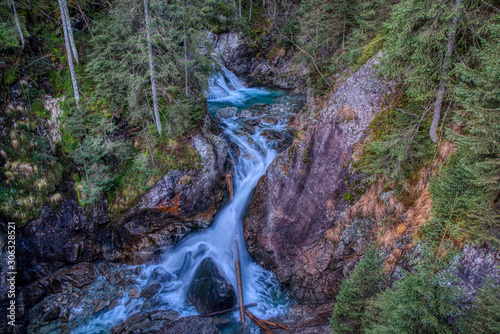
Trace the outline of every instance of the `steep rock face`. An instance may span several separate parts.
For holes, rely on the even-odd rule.
[[[250,46],[250,42],[243,38],[241,33],[232,32],[212,36],[214,46],[217,53],[221,56],[222,60],[227,68],[239,76],[244,77],[249,84],[260,86],[274,86],[287,89],[294,89],[299,91],[304,89],[307,76],[307,68],[294,62],[292,53],[287,54],[284,49],[275,47],[270,50],[264,51]]]
[[[200,155],[202,170],[181,171],[177,170],[167,173],[141,200],[114,228],[117,239],[116,248],[111,255],[111,259],[125,261],[131,263],[141,263],[152,259],[159,252],[172,245],[175,240],[194,228],[206,227],[211,221],[223,199],[225,188],[225,166],[227,158],[227,143],[220,137],[210,134],[200,134],[193,137],[193,145]]]
[[[346,206],[344,198],[347,191],[348,162],[351,157],[354,145],[362,138],[373,116],[379,109],[383,93],[389,88],[378,79],[373,65],[378,61],[375,57],[344,82],[332,96],[327,106],[299,133],[293,145],[278,156],[258,183],[244,225],[245,236],[253,256],[275,272],[279,281],[289,288],[299,303],[325,303],[332,300],[345,273],[351,269],[368,243],[373,223],[368,219],[358,221],[340,236],[335,236],[333,230],[339,223],[342,211]]]

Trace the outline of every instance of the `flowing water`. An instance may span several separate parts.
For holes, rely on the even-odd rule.
[[[159,269],[170,272],[172,279],[162,285],[162,291],[147,301],[142,298],[130,299],[126,293],[122,299],[120,305],[110,311],[103,313],[72,333],[87,334],[108,332],[111,327],[124,321],[133,314],[143,310],[172,309],[184,316],[197,314],[196,310],[189,303],[186,298],[186,293],[197,267],[204,258],[211,257],[229,282],[236,287],[233,235],[237,235],[239,248],[244,296],[244,303],[259,303],[251,311],[261,319],[285,315],[292,301],[279,286],[273,274],[256,264],[246,249],[242,227],[242,221],[252,193],[259,179],[277,154],[261,134],[263,130],[281,131],[285,126],[279,122],[275,125],[263,124],[255,128],[255,133],[251,136],[241,136],[236,134],[241,126],[237,118],[222,120],[225,124],[224,133],[240,148],[240,155],[234,168],[234,194],[233,201],[225,206],[217,215],[209,228],[203,231],[190,234],[165,254],[159,264],[142,265],[142,270],[136,282],[142,290],[151,282],[151,278]],[[252,100],[260,102],[270,100],[284,93],[258,88],[245,88],[235,75],[226,70],[217,78],[210,91],[209,107],[213,110],[220,106],[234,105],[241,108],[250,106]],[[230,333],[238,333],[239,313],[236,311],[229,315],[230,321],[223,332]],[[254,327],[252,332],[259,332]]]

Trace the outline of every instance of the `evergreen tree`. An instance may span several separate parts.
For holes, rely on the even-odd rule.
[[[152,91],[151,68],[155,73],[155,82],[160,119],[169,135],[176,135],[184,132],[199,119],[198,108],[190,108],[195,112],[179,115],[174,113],[180,103],[189,105],[202,102],[201,95],[206,89],[208,77],[214,70],[210,56],[210,47],[199,23],[203,14],[199,10],[200,3],[193,0],[167,2],[155,0],[149,2],[150,25],[149,34],[151,53],[149,50],[146,25],[144,18],[144,3],[136,0],[121,0],[110,12],[107,18],[98,26],[94,48],[87,70],[94,78],[97,83],[97,91],[105,97],[115,106],[115,110],[124,110],[125,114],[133,123],[139,121],[146,115],[150,115],[149,100]],[[182,87],[189,87],[188,96]],[[152,60],[148,59],[151,54]]]
[[[462,317],[458,326],[461,333],[493,334],[500,332],[500,283],[488,282],[479,290],[476,297],[477,299],[471,308],[464,317]]]
[[[80,202],[85,205],[95,202],[113,186],[116,178],[114,171],[117,165],[130,157],[130,146],[125,143],[115,135],[116,127],[113,122],[103,115],[96,113],[92,113],[86,108],[81,108],[81,110],[76,109],[71,111],[70,115],[65,120],[65,125],[66,129],[79,143],[77,148],[71,152],[71,156],[76,163],[83,168],[82,179],[77,186],[78,193]]]
[[[424,256],[418,259],[419,264],[414,268],[415,272],[405,272],[403,278],[395,282],[392,287],[385,290],[375,297],[369,304],[363,325],[365,333],[373,334],[404,333],[453,333],[453,326],[449,324],[448,319],[451,315],[456,315],[458,311],[455,306],[460,300],[459,292],[453,287],[454,276],[446,275],[439,270],[448,263],[451,253],[445,258],[435,258],[434,253],[426,250]]]
[[[439,176],[433,180],[430,188],[433,199],[433,211],[438,218],[445,218],[450,216],[450,209],[454,207],[454,214],[457,222],[476,238],[481,239],[485,238],[497,244],[499,235],[495,232],[500,222],[498,208],[498,202],[500,193],[500,49],[500,16],[496,15],[485,30],[487,40],[483,39],[484,43],[483,48],[475,50],[476,62],[472,68],[463,63],[457,68],[462,82],[456,89],[457,98],[463,108],[457,112],[456,120],[465,130],[461,136],[450,131],[450,137],[457,142],[457,150]],[[456,197],[456,205],[452,203]]]
[[[334,311],[330,323],[334,333],[359,333],[361,329],[362,321],[366,306],[368,305],[369,299],[379,292],[383,285],[385,278],[383,274],[383,260],[377,251],[376,247],[372,247],[364,253],[364,258],[360,260],[356,267],[347,280],[342,281],[339,292],[336,296],[336,301]]]

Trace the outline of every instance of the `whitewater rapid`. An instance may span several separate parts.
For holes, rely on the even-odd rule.
[[[227,280],[236,288],[235,265],[233,235],[237,236],[240,257],[244,298],[244,303],[258,303],[251,311],[257,316],[265,319],[285,315],[292,301],[280,287],[274,275],[256,264],[246,249],[242,225],[245,211],[258,181],[277,154],[261,134],[263,130],[283,131],[284,125],[279,122],[275,125],[265,124],[256,126],[254,135],[242,135],[242,125],[237,117],[222,120],[225,126],[224,134],[239,147],[240,153],[234,169],[234,192],[233,201],[225,206],[216,216],[210,227],[200,232],[192,233],[180,241],[175,247],[164,254],[160,263],[140,265],[140,274],[135,282],[141,290],[146,288],[152,274],[160,269],[174,276],[168,283],[162,283],[162,288],[153,301],[142,298],[132,299],[126,294],[122,298],[119,305],[112,310],[100,314],[86,324],[72,331],[76,334],[93,334],[109,332],[112,327],[124,321],[132,315],[139,312],[146,312],[159,309],[169,309],[179,312],[181,316],[198,314],[193,306],[187,301],[186,294],[195,272],[202,260],[208,257],[212,258]],[[246,88],[235,75],[229,76],[224,72],[224,76],[218,86],[228,90],[229,95],[212,96],[212,102],[222,102],[237,105],[243,100],[269,94],[267,90],[260,88]],[[238,311],[231,314],[235,324],[240,320]],[[226,80],[231,82],[232,89],[227,85]]]

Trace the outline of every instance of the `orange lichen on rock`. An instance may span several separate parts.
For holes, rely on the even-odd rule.
[[[163,199],[159,204],[157,209],[161,212],[165,212],[169,214],[175,215],[179,215],[180,213],[179,204],[180,206],[180,193],[177,193],[172,199],[165,204],[163,203]]]

